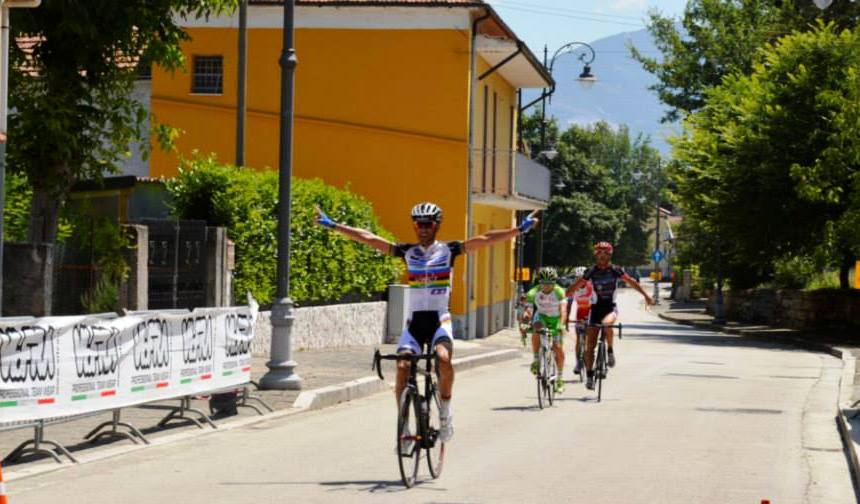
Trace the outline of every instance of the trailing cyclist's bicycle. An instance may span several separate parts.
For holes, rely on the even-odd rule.
[[[438,391],[436,370],[434,369],[437,359],[435,352],[417,355],[413,354],[393,354],[383,355],[377,349],[374,354],[373,367],[380,378],[384,380],[381,365],[381,360],[410,361],[409,377],[400,398],[397,425],[397,456],[402,480],[407,489],[416,483],[422,452],[426,452],[427,463],[432,478],[438,478],[442,471],[445,452],[445,444],[439,440],[441,423],[440,410],[440,400]],[[424,376],[423,396],[418,384],[418,375]],[[423,370],[419,370],[418,361],[425,361],[426,365]]]
[[[539,408],[543,409],[545,404],[552,407],[554,399],[556,381],[559,375],[556,360],[556,354],[553,348],[550,334],[546,326],[543,323],[537,322],[533,324],[534,331],[540,336],[540,342],[538,366],[536,377],[538,401]]]
[[[599,327],[599,333],[597,347],[597,354],[595,360],[593,369],[596,382],[596,386],[598,393],[598,402],[601,402],[603,380],[608,376],[608,365],[607,346],[604,332],[607,327],[617,328],[617,334],[620,340],[622,337],[622,324],[613,324],[615,325],[597,324],[589,324],[593,327]]]
[[[585,383],[587,375],[587,370],[585,364],[587,321],[585,320],[580,320],[575,322],[575,332],[578,343],[577,347],[579,351],[577,355],[577,362],[579,366],[579,374],[581,383]]]

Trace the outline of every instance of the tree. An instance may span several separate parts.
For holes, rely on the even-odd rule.
[[[652,11],[648,28],[663,58],[651,58],[631,46],[632,56],[641,63],[646,70],[657,77],[658,82],[651,87],[669,108],[664,117],[664,121],[672,122],[704,106],[706,90],[720,84],[724,77],[733,73],[750,74],[757,49],[795,30],[806,30],[819,19],[832,22],[841,27],[853,27],[860,16],[860,4],[846,1],[838,1],[825,11],[821,11],[809,0],[690,0],[680,21],[662,15],[657,11]]]
[[[560,154],[553,160],[542,160],[551,170],[553,191],[549,207],[545,214],[544,263],[565,267],[583,265],[593,260],[593,243],[602,240],[612,241],[616,246],[615,259],[618,263],[632,265],[647,262],[648,236],[645,224],[653,214],[653,204],[656,199],[655,186],[637,185],[632,175],[637,169],[653,181],[659,161],[659,153],[641,136],[631,140],[627,127],[612,128],[608,123],[600,122],[588,127],[574,125],[559,136],[554,122],[548,130],[548,137]],[[538,139],[540,122],[536,115],[524,118],[524,139]]]
[[[190,37],[175,22],[177,16],[198,16],[227,12],[235,7],[237,0],[49,0],[36,9],[13,9],[11,26],[13,39],[25,41],[13,46],[10,59],[10,105],[14,111],[9,120],[10,136],[8,159],[10,170],[27,174],[33,189],[28,236],[31,241],[53,243],[56,238],[60,209],[73,183],[80,179],[95,178],[116,171],[118,161],[129,155],[129,144],[144,137],[143,126],[147,111],[131,94],[138,64],[151,63],[173,70],[182,68],[183,60],[180,43]]]
[[[705,106],[686,120],[685,134],[675,142],[676,154],[685,166],[677,172],[678,194],[690,227],[700,230],[698,234],[719,233],[727,247],[725,260],[733,287],[749,287],[772,278],[775,264],[801,255],[820,258],[821,262],[840,267],[840,285],[848,287],[848,270],[860,249],[860,231],[857,226],[860,207],[860,37],[857,30],[840,30],[835,24],[820,24],[811,31],[795,32],[758,51],[750,75],[727,75],[722,84],[706,92]],[[711,247],[703,247],[703,241],[689,240],[686,254],[704,263],[712,263]]]

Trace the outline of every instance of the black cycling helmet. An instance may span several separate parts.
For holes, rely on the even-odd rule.
[[[442,220],[442,210],[436,204],[429,202],[423,202],[414,206],[411,211],[411,217],[413,221],[433,222],[440,223]]]

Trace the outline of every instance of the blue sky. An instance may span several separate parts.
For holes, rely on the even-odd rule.
[[[578,41],[590,42],[608,36],[622,32],[639,30],[645,27],[644,22],[650,9],[655,8],[668,15],[680,16],[687,0],[493,0],[488,0],[522,40],[527,43],[534,53],[542,57],[544,43],[549,45],[550,52],[567,42]]]

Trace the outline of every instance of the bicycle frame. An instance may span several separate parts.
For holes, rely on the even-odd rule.
[[[430,400],[435,385],[432,376],[434,371],[433,366],[437,356],[435,351],[425,354],[392,354],[382,355],[377,348],[374,354],[373,368],[381,380],[385,380],[381,366],[381,360],[410,361],[410,372],[405,385],[405,389],[410,389],[421,402]],[[429,435],[429,416],[422,414],[420,421],[422,432],[420,446],[424,448],[432,448],[436,441],[436,435]],[[419,373],[425,376],[424,391],[423,396],[420,392],[417,378]],[[421,359],[426,361],[426,367],[424,371],[418,371],[418,363]]]

